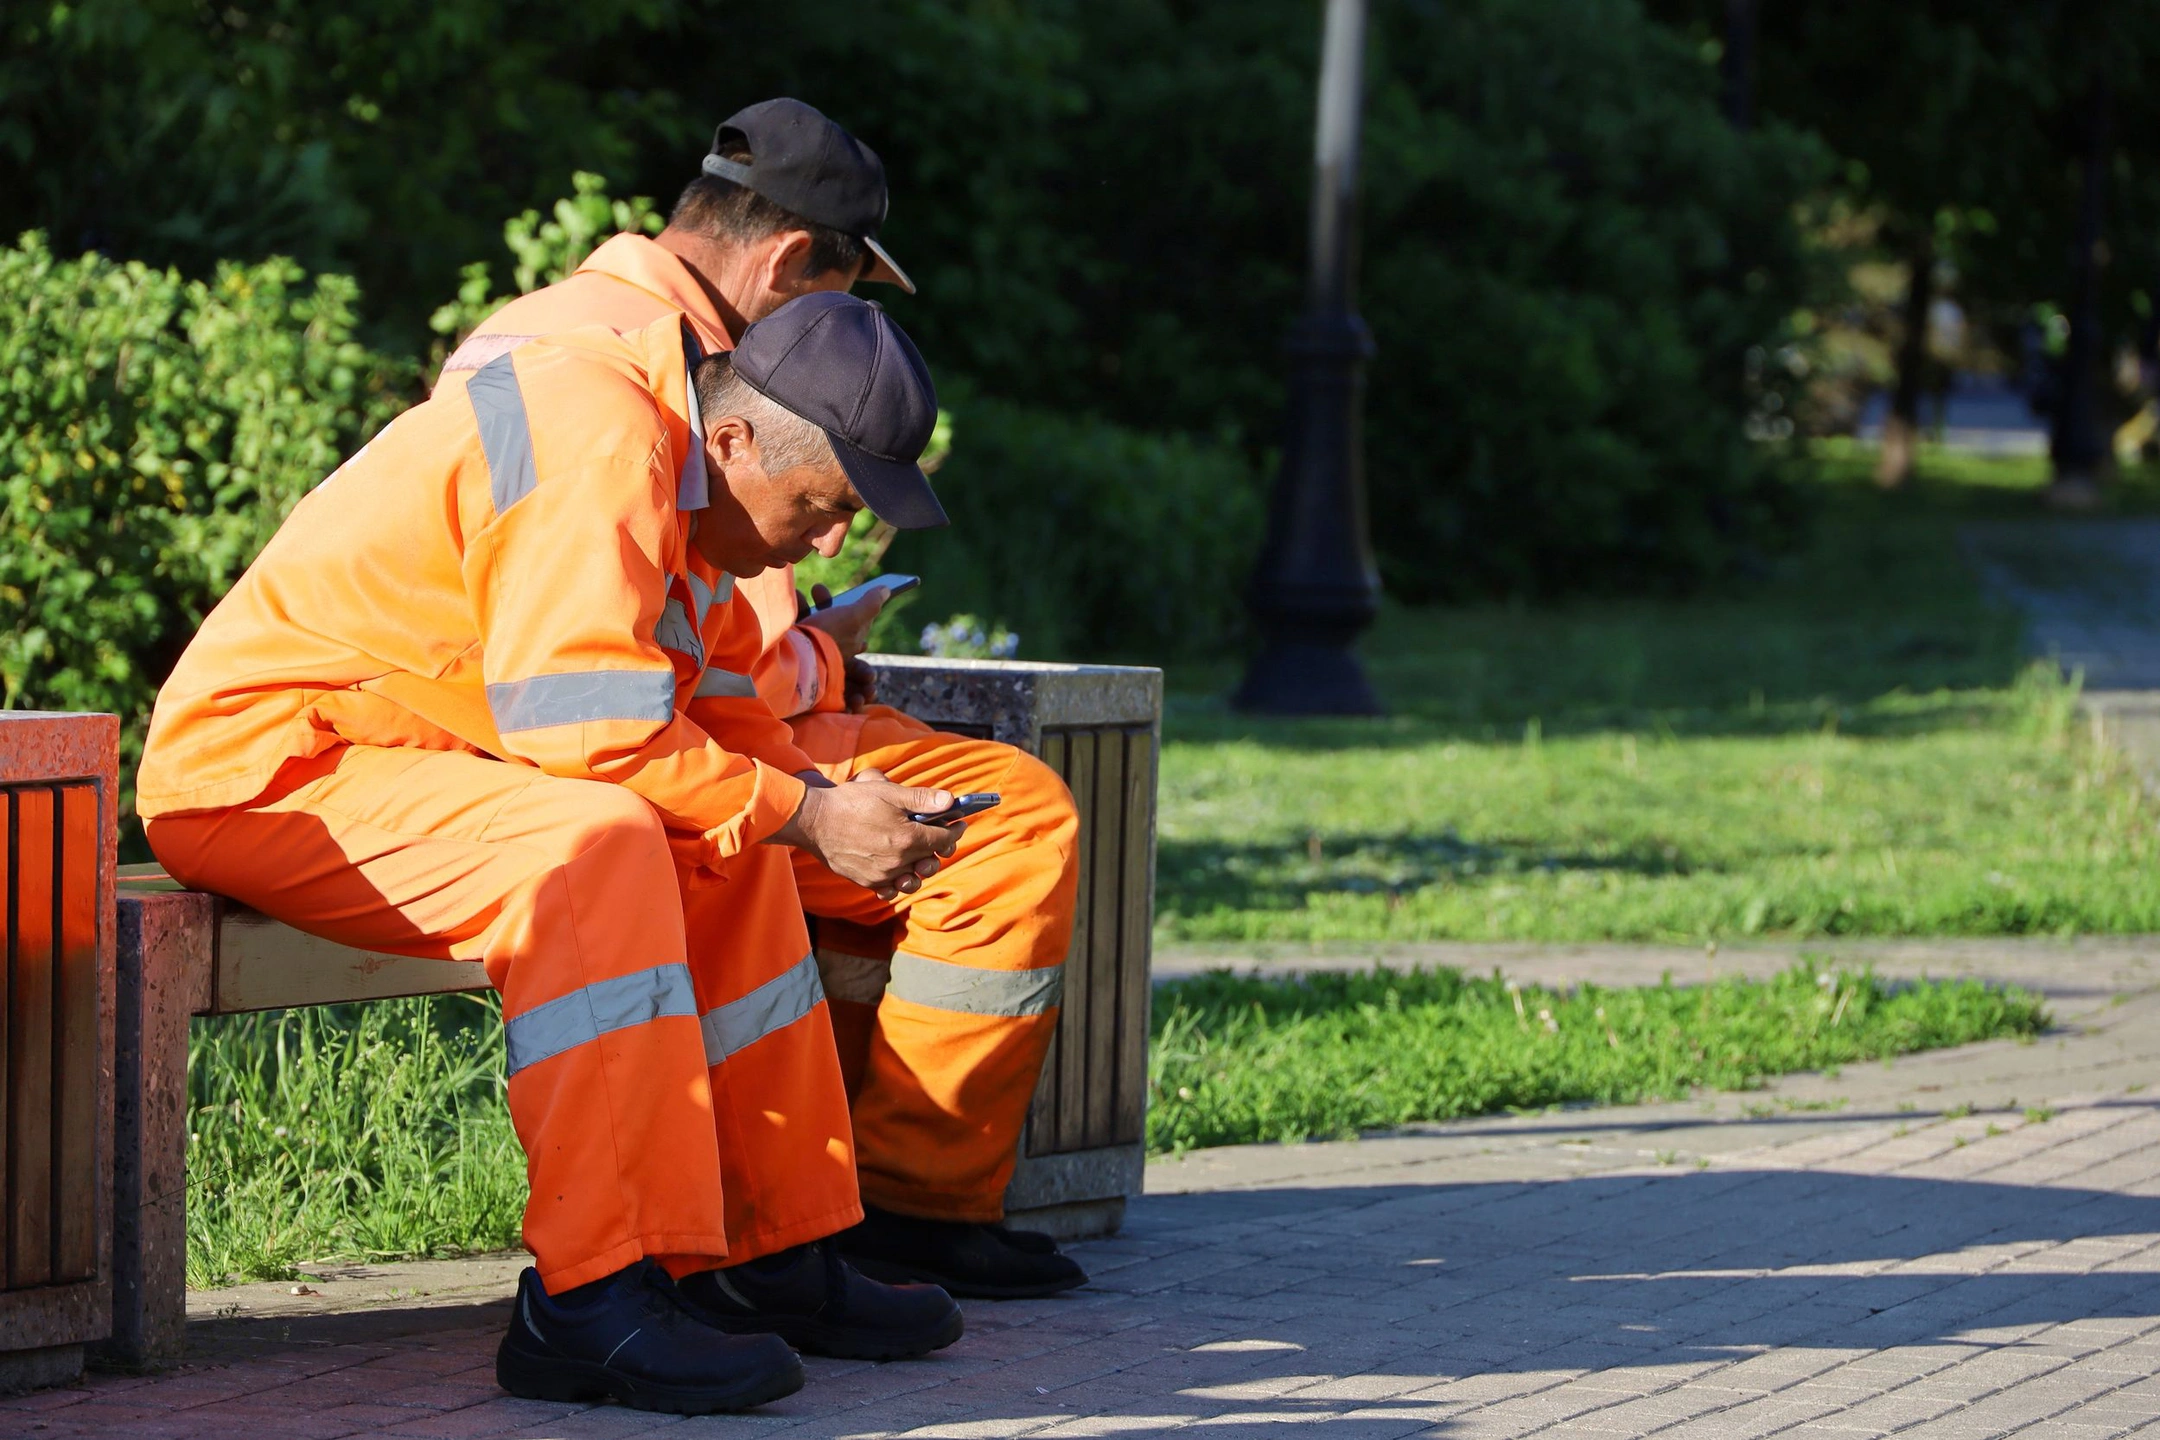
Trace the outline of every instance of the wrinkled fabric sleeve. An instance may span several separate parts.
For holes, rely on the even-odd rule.
[[[668,599],[667,555],[674,540],[671,456],[664,441],[642,459],[603,460],[545,478],[500,511],[476,538],[466,557],[468,589],[481,639],[488,705],[507,752],[554,775],[618,783],[650,802],[671,829],[699,834],[705,845],[692,848],[696,863],[716,863],[769,836],[794,816],[804,787],[785,766],[766,763],[710,734],[676,708],[676,671],[657,638]]]
[[[753,675],[759,693],[776,716],[786,719],[813,712],[845,709],[845,667],[836,642],[823,631],[809,625],[795,625],[786,630],[758,659]]]

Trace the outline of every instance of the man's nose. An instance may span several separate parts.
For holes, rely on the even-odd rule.
[[[812,548],[819,554],[827,558],[836,557],[844,543],[849,527],[845,521],[835,523],[821,530],[812,532],[808,538]]]

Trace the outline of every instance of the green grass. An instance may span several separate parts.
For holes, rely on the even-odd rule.
[[[2034,515],[2037,465],[1933,458],[1929,482],[1891,497],[1862,482],[1858,460],[1832,461],[1810,543],[1758,583],[1726,595],[1384,613],[1364,652],[1390,713],[1380,720],[1276,721],[1231,715],[1220,700],[1234,675],[1223,665],[1174,671],[1162,771],[1158,933],[1165,942],[1355,942],[1465,939],[1697,941],[1742,935],[2119,933],[2160,930],[2153,810],[2125,769],[2073,725],[2074,687],[2022,658],[2017,619],[1984,597],[1958,549],[1959,522]]]
[[[292,1277],[295,1263],[318,1259],[448,1255],[515,1245],[525,1196],[525,1165],[503,1101],[503,1034],[494,1000],[457,997],[278,1012],[194,1022],[189,1063],[191,1118],[187,1196],[188,1282],[195,1286]]]
[[[1830,971],[1805,962],[1773,980],[1563,992],[1465,976],[1451,969],[1315,975],[1296,982],[1216,974],[1163,986],[1156,997],[1146,1141],[1153,1153],[1244,1142],[1337,1138],[1404,1124],[1576,1102],[1619,1103],[1682,1097],[1695,1088],[1746,1090],[1772,1075],[2039,1031],[2048,1023],[2042,1004],[2031,994],[1964,981],[1891,985],[1867,973]]]

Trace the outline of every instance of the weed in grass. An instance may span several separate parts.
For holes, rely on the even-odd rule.
[[[1991,1121],[1985,1128],[1985,1135],[1988,1137],[1996,1137],[2005,1133],[2001,1126]]]
[[[2053,1119],[2056,1113],[2054,1109],[2044,1106],[2034,1106],[2025,1108],[2024,1119],[2029,1124],[2043,1124]]]
[[[1656,1163],[1661,1166],[1670,1166],[1676,1164],[1679,1158],[1678,1151],[1666,1149],[1657,1151],[1655,1155]]]
[[[1769,981],[1727,979],[1703,986],[1560,992],[1447,970],[1312,975],[1289,981],[1216,973],[1166,985],[1156,992],[1148,1146],[1158,1153],[1218,1144],[1348,1136],[1390,1126],[1570,1102],[1629,1103],[1692,1089],[1748,1089],[1766,1076],[1960,1043],[2045,1026],[2047,1014],[2036,996],[1968,981],[1888,985],[1869,974],[1842,974],[1828,987],[1805,962]]]
[[[195,1022],[189,1058],[190,1124],[187,1213],[189,1284],[206,1287],[239,1279],[293,1279],[297,1262],[318,1259],[448,1254],[515,1244],[525,1195],[525,1167],[503,1100],[503,1042],[498,1007],[491,996],[435,998],[257,1014]]]
[[[1973,1112],[1973,1106],[1969,1101],[1946,1108],[1942,1113],[1944,1119],[1953,1120],[1969,1117]]]

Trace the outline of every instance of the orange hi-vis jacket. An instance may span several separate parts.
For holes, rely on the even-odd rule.
[[[733,347],[734,341],[710,296],[678,256],[648,237],[625,232],[603,243],[566,279],[517,298],[487,317],[446,362],[439,386],[480,367],[533,338],[598,324],[617,331],[637,330],[678,312],[687,320],[704,355]],[[798,626],[794,567],[778,566],[742,581],[739,587],[757,613],[764,639],[752,676],[775,715],[785,718],[815,711],[840,710],[845,706],[844,665],[833,639],[814,627]]]
[[[138,808],[145,818],[241,805],[266,791],[284,765],[344,744],[471,750],[535,766],[552,775],[615,782],[655,807],[683,864],[714,867],[782,827],[800,805],[806,758],[747,677],[763,645],[754,609],[690,544],[691,515],[707,502],[702,430],[688,376],[690,336],[675,315],[624,336],[594,328],[523,346],[476,369],[467,386],[404,413],[309,496],[211,616],[161,691],[138,784]]]

